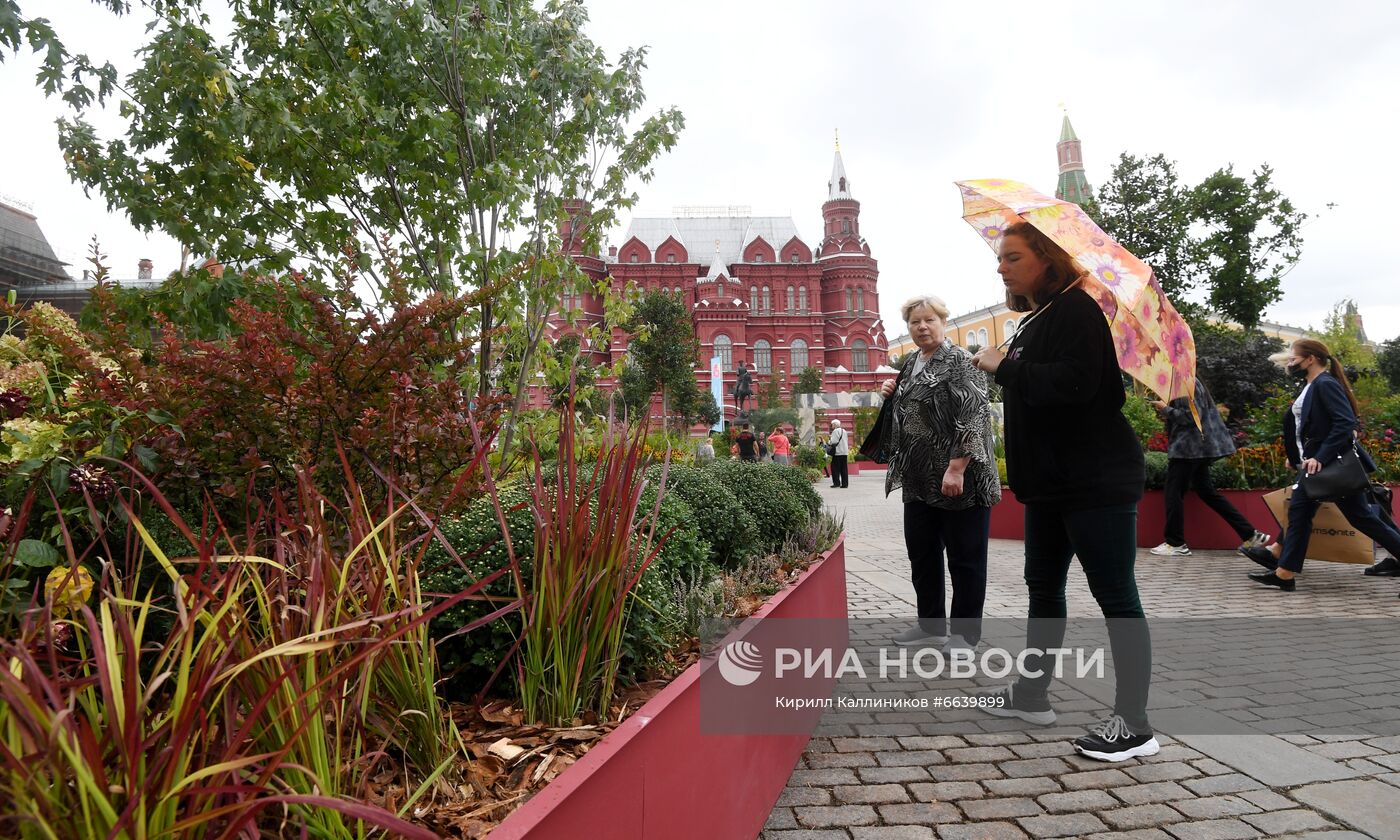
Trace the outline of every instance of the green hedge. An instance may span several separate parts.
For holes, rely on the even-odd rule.
[[[740,502],[736,495],[711,472],[697,467],[671,464],[667,475],[666,494],[677,496],[687,504],[700,533],[709,544],[708,560],[715,565],[729,569],[736,568],[758,551],[758,524],[754,517]],[[647,471],[647,479],[651,486],[656,486],[661,478],[662,465],[654,465]]]
[[[735,494],[743,508],[752,514],[758,524],[760,549],[775,552],[791,536],[804,529],[821,504],[819,496],[798,468],[771,463],[758,464],[734,460],[710,464],[704,468]]]
[[[1155,451],[1145,451],[1144,455],[1146,470],[1146,489],[1162,489],[1165,485],[1169,459],[1167,453]]]

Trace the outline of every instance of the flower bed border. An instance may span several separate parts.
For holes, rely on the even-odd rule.
[[[700,674],[715,663],[707,658],[689,668],[608,735],[566,771],[508,817],[489,836],[495,840],[548,840],[588,837],[603,840],[637,840],[656,837],[678,840],[757,836],[807,744],[810,734],[705,735],[700,732]],[[767,618],[847,618],[843,534],[836,544],[786,588],[772,597],[748,622]],[[814,728],[820,715],[811,716]]]
[[[1186,494],[1185,505],[1186,541],[1192,549],[1215,550],[1232,550],[1238,547],[1240,539],[1194,492]],[[1162,542],[1165,519],[1164,490],[1147,490],[1138,506],[1137,545],[1143,548],[1154,547]],[[992,510],[990,536],[995,539],[1024,540],[1024,507],[1009,488],[1002,488],[1003,499]],[[1225,489],[1218,491],[1229,501],[1258,529],[1277,535],[1279,529],[1263,498],[1271,489],[1237,490]]]

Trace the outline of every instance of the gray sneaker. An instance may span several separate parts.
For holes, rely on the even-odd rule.
[[[907,630],[895,636],[892,640],[894,644],[907,647],[941,647],[946,641],[946,636],[936,635],[924,630],[920,625],[916,624]]]

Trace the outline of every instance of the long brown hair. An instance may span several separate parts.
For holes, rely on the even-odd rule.
[[[1083,272],[1067,252],[1037,228],[1027,222],[1018,222],[1005,229],[1002,239],[1015,235],[1025,241],[1030,250],[1048,264],[1044,274],[1045,282],[1034,295],[1034,306],[1042,306],[1056,294],[1072,284]],[[1032,300],[1020,295],[1013,295],[1008,291],[1006,295],[1006,306],[1014,312],[1027,312],[1033,310]]]
[[[1309,338],[1302,338],[1292,342],[1293,349],[1300,355],[1313,357],[1326,367],[1331,375],[1341,383],[1355,414],[1360,422],[1361,413],[1359,405],[1342,365],[1331,353],[1328,347],[1321,341]]]

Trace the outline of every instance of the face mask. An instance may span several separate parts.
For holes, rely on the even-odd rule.
[[[1286,372],[1294,378],[1303,379],[1307,377],[1307,371],[1301,365],[1293,364],[1286,365]]]

